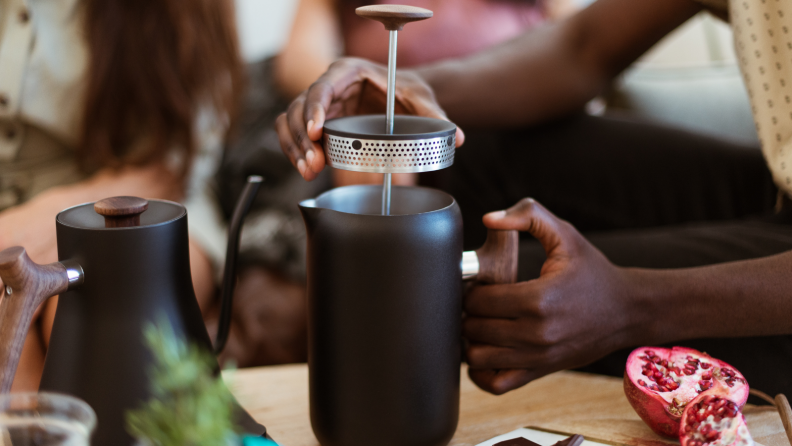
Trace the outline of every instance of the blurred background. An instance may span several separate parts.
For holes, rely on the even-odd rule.
[[[731,29],[727,24],[707,12],[703,12],[666,38],[622,76],[606,99],[591,105],[590,112],[602,113],[606,104],[611,111],[631,111],[668,124],[715,136],[725,137],[747,143],[758,143],[746,92],[742,83],[733,48]],[[237,0],[237,17],[244,59],[249,63],[275,56],[287,42],[299,1],[295,0]],[[595,0],[571,0],[573,7],[583,8]]]

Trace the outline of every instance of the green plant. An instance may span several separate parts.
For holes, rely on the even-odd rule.
[[[167,320],[163,318],[156,324],[149,324],[144,327],[144,340],[154,356],[154,365],[149,372],[152,397],[138,409],[128,411],[126,415],[127,431],[144,445],[157,446],[219,446],[231,444],[236,441],[235,426],[232,420],[232,397],[219,376],[214,374],[215,360],[211,353],[178,338]]]

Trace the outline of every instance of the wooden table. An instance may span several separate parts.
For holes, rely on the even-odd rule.
[[[521,427],[532,427],[560,433],[580,433],[590,440],[619,445],[642,446],[663,446],[679,442],[657,436],[641,421],[625,398],[621,379],[574,372],[559,372],[535,381],[524,387],[501,396],[495,396],[479,390],[469,379],[463,365],[461,389],[461,409],[459,425],[451,444],[455,446],[471,446]],[[242,405],[259,421],[267,426],[272,437],[282,446],[319,446],[310,427],[308,404],[308,371],[306,365],[285,365],[238,370],[226,378],[230,387]],[[771,406],[747,406],[744,411],[751,432],[757,442],[765,446],[790,446],[778,413]]]

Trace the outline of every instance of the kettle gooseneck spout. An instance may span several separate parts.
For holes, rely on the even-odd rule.
[[[214,344],[215,354],[221,354],[227,342],[231,323],[233,303],[233,295],[236,284],[236,262],[238,256],[242,224],[251,207],[263,180],[261,176],[253,175],[248,177],[247,182],[238,201],[234,211],[229,229],[228,241],[222,287],[221,311],[216,339]]]

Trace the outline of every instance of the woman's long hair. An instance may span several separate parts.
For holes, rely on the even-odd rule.
[[[189,159],[196,151],[195,130],[198,111],[209,108],[220,118],[232,121],[237,110],[243,78],[232,0],[84,0],[87,38],[90,57],[86,98],[79,158],[88,169],[127,164],[142,164],[162,160],[171,148],[182,149]],[[187,173],[190,163],[185,162],[182,175]]]

